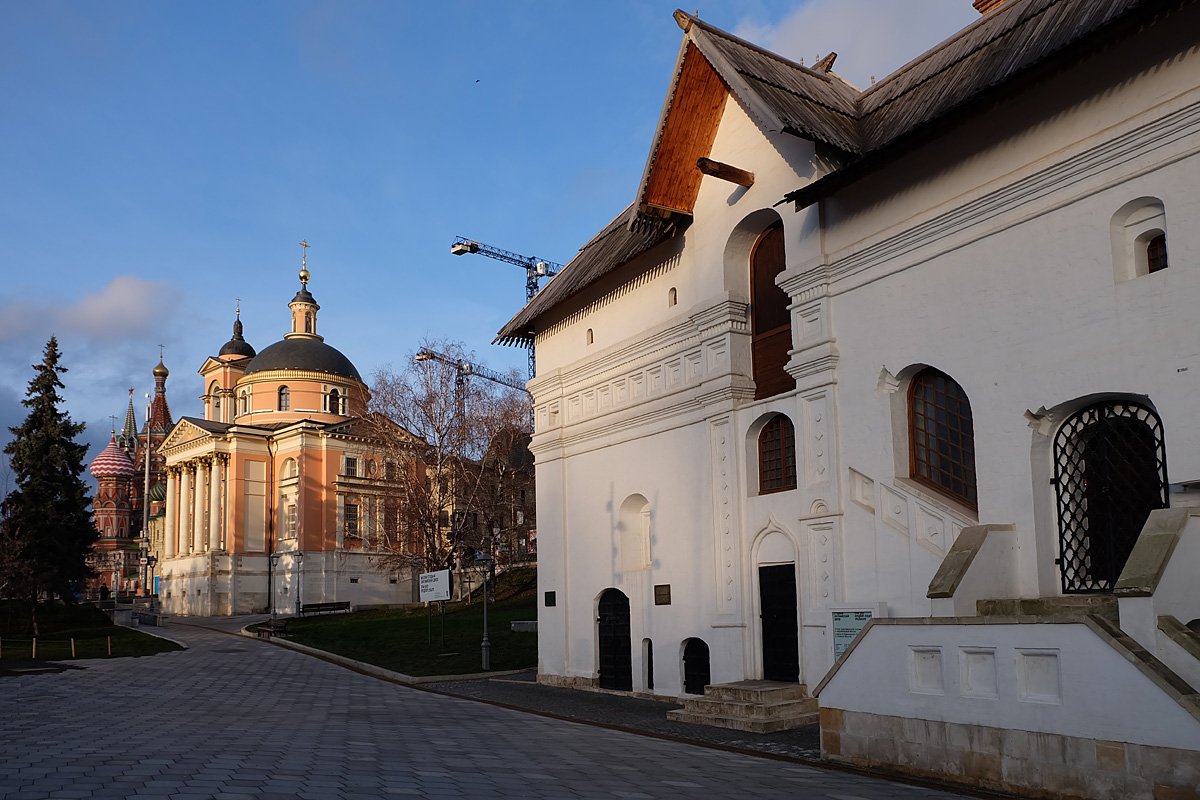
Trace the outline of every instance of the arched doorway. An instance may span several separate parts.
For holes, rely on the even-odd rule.
[[[797,619],[797,592],[794,563],[759,567],[760,617],[761,621],[763,680],[799,682],[799,643]]]
[[[599,684],[600,688],[632,691],[631,633],[629,599],[617,589],[607,589],[600,596],[598,606],[598,660]]]
[[[711,682],[710,671],[710,658],[709,647],[702,639],[694,638],[685,639],[683,653],[684,693],[702,695],[705,687]]]
[[[1151,510],[1168,507],[1168,486],[1162,425],[1154,411],[1134,401],[1108,400],[1079,410],[1066,419],[1053,441],[1060,543],[1059,563],[1063,593],[1111,592]]]

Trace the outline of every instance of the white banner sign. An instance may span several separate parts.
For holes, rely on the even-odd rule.
[[[450,570],[444,570],[433,572],[420,574],[419,581],[419,598],[420,602],[450,600]]]

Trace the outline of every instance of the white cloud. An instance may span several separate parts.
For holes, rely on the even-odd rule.
[[[86,296],[63,314],[62,321],[66,326],[96,339],[113,341],[152,331],[159,327],[162,321],[175,312],[179,301],[178,292],[167,283],[143,280],[129,275],[118,275],[98,293]]]
[[[809,0],[775,25],[764,25],[748,21],[737,24],[733,33],[793,60],[803,59],[811,65],[816,57],[834,51],[839,54],[833,70],[855,85],[866,89],[872,76],[880,79],[977,19],[979,15],[968,0]]]

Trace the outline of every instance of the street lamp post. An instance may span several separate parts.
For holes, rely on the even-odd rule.
[[[482,666],[483,671],[490,671],[490,644],[488,632],[488,576],[492,562],[492,542],[499,528],[494,528],[492,537],[488,539],[486,552],[477,559],[483,563],[483,635],[481,644]]]
[[[296,567],[296,597],[295,601],[296,609],[296,616],[299,617],[302,608],[301,601],[302,571],[302,566],[304,554],[302,551],[295,551],[294,556]]]
[[[270,615],[273,619],[276,615],[275,588],[275,583],[274,574],[280,559],[281,553],[275,552],[269,553],[269,566],[268,579]]]
[[[143,520],[139,562],[142,567],[142,590],[143,596],[150,596],[148,584],[149,578],[149,532],[148,527],[151,460],[151,420],[152,406],[148,401],[146,409],[146,437],[144,467],[144,483],[142,500],[143,512]]]

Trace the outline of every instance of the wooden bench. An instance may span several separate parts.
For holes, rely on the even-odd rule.
[[[270,638],[274,636],[281,636],[286,635],[287,628],[289,620],[273,618],[262,624],[257,630],[258,638]]]
[[[350,601],[337,601],[335,602],[326,602],[301,604],[300,615],[342,612],[349,612],[351,605]]]

